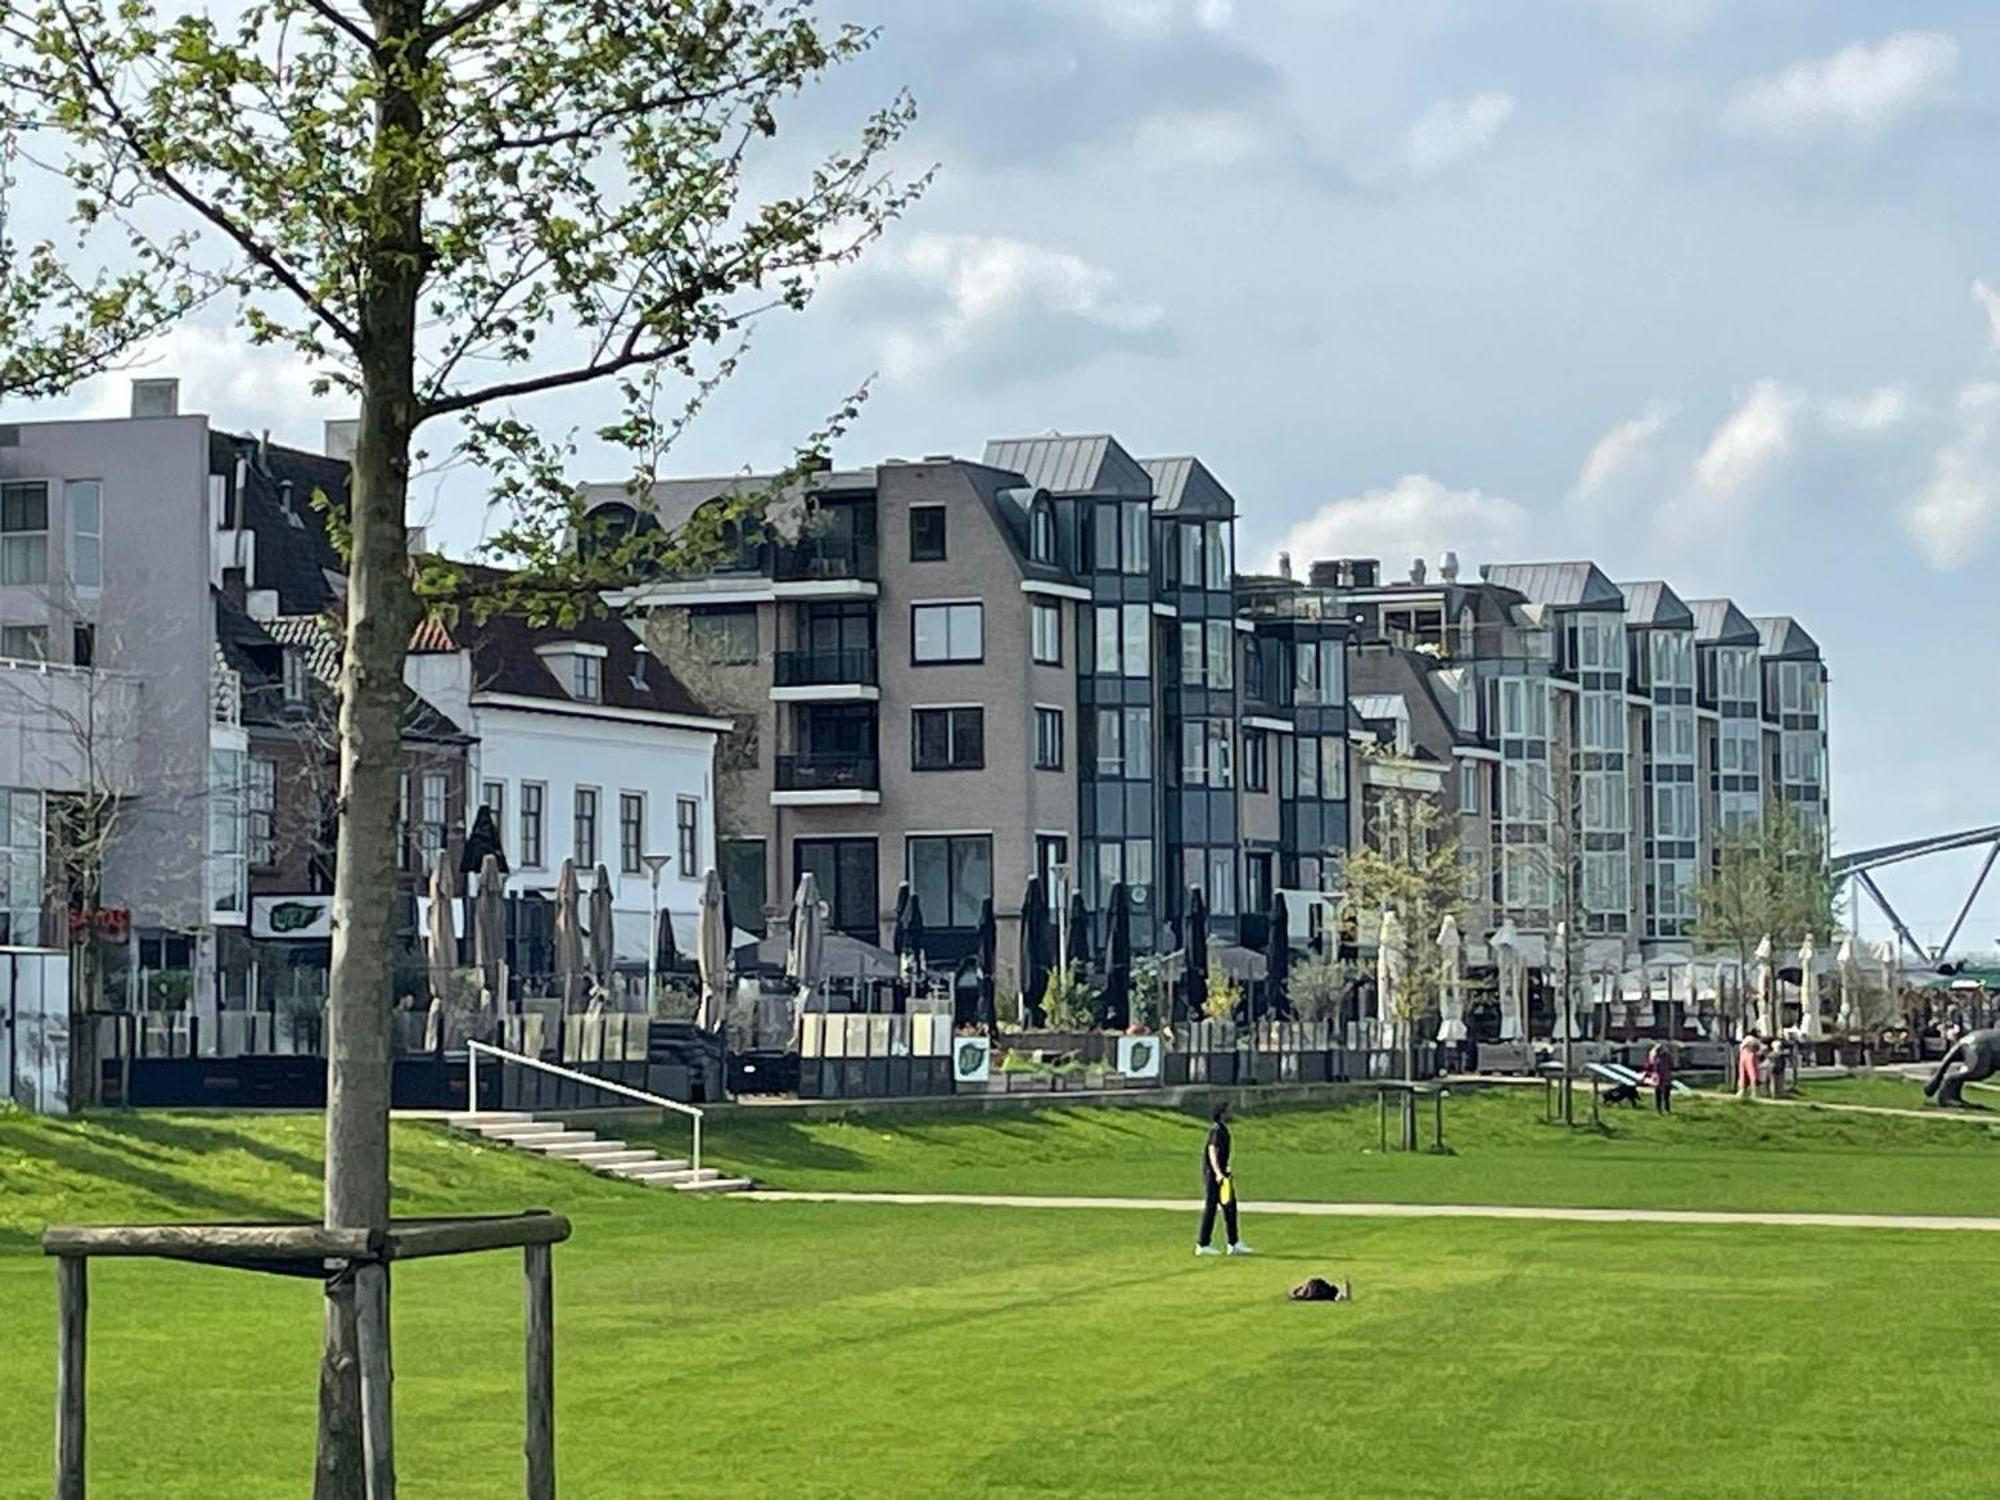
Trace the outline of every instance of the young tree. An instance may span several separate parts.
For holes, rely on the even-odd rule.
[[[1735,957],[1739,964],[1739,1005],[1746,1011],[1751,1002],[1749,978],[1757,944],[1768,934],[1778,954],[1794,953],[1808,933],[1822,943],[1830,942],[1837,927],[1837,882],[1829,870],[1824,841],[1791,804],[1771,803],[1758,823],[1726,832],[1717,839],[1714,859],[1697,884],[1694,938],[1703,948]]]
[[[471,585],[448,567],[410,565],[407,492],[426,426],[454,421],[453,456],[489,471],[506,518],[493,549],[534,575],[536,607],[566,619],[651,565],[705,552],[755,497],[712,508],[673,536],[643,529],[578,550],[566,438],[542,436],[525,408],[538,396],[601,383],[617,393],[621,415],[600,434],[632,450],[641,483],[710,389],[732,369],[745,328],[763,310],[804,306],[822,268],[854,256],[921,186],[885,174],[883,160],[913,115],[902,97],[866,120],[853,147],[807,165],[759,156],[783,106],[807,84],[870,45],[870,32],[818,25],[806,0],[714,0],[696,7],[625,0],[251,0],[231,22],[190,0],[27,0],[0,17],[0,117],[52,132],[84,254],[112,239],[102,271],[49,244],[9,253],[0,299],[0,390],[59,390],[211,295],[232,299],[252,339],[289,347],[359,405],[348,513],[338,519],[349,560],[339,714],[340,800],[328,1041],[326,1220],[337,1227],[381,1227],[388,1219],[389,965],[401,693],[406,646],[425,606],[482,607],[521,583]],[[351,1292],[329,1296],[316,1493],[358,1497],[361,1474]]]

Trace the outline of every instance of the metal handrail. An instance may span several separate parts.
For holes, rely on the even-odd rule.
[[[701,1170],[702,1135],[704,1111],[696,1107],[475,1040],[468,1040],[468,1110],[478,1111],[477,1058],[482,1052],[497,1058],[530,1067],[555,1076],[590,1085],[689,1117],[692,1121],[693,1140],[691,1170],[698,1177]]]

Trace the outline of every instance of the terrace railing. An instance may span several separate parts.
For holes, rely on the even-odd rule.
[[[478,1106],[478,1063],[482,1054],[504,1063],[511,1063],[580,1084],[590,1086],[689,1118],[692,1126],[692,1147],[690,1166],[696,1175],[701,1172],[704,1111],[700,1108],[545,1061],[474,1040],[467,1043],[467,1108],[476,1111]]]

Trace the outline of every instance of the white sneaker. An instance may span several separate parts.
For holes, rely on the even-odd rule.
[[[1197,1245],[1195,1253],[1198,1257],[1205,1256],[1215,1256],[1223,1253],[1211,1245]]]
[[[1246,1245],[1239,1242],[1229,1245],[1227,1253],[1232,1256],[1251,1255],[1255,1252]]]

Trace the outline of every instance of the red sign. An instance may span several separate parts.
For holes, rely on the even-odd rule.
[[[68,912],[68,933],[71,941],[75,942],[87,933],[93,934],[98,942],[115,945],[127,943],[130,935],[130,910],[119,908],[86,910],[72,907]]]

